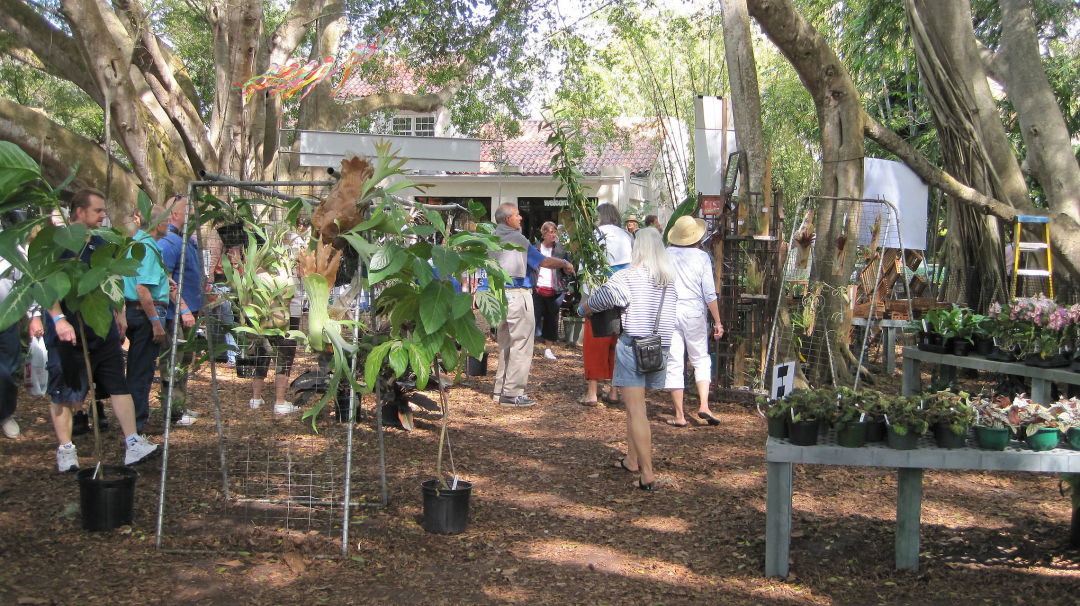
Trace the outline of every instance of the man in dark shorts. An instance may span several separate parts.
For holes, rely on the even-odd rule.
[[[80,316],[65,308],[61,300],[53,304],[44,315],[46,327],[46,344],[59,353],[60,365],[50,370],[49,391],[53,399],[50,409],[54,427],[60,445],[57,451],[57,464],[60,472],[75,471],[79,465],[76,449],[71,441],[72,415],[71,401],[64,401],[62,394],[66,389],[85,392],[88,386],[80,339],[79,326],[82,322]],[[125,437],[125,466],[140,463],[158,452],[158,447],[137,434],[133,401],[127,386],[120,334],[126,328],[123,317],[115,315],[105,337],[97,335],[89,325],[83,326],[93,377],[98,393],[107,395]],[[71,199],[70,216],[71,223],[81,223],[90,229],[100,228],[106,216],[104,198],[100,192],[90,189],[82,189]],[[106,242],[100,236],[92,235],[78,256],[87,264],[95,249]]]

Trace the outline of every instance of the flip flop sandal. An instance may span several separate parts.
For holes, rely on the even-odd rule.
[[[639,470],[634,470],[629,468],[625,463],[625,457],[624,457],[617,460],[613,466],[615,468],[624,470],[628,472],[634,473],[638,473]]]
[[[635,480],[632,486],[644,491],[654,492],[659,490],[660,486],[656,480],[648,484],[644,484],[639,480]]]
[[[666,419],[665,421],[668,425],[679,428],[684,428],[689,426],[691,424],[688,422],[678,423],[673,419]]]
[[[579,405],[590,407],[595,407],[599,405],[599,402],[596,400],[589,400],[584,396],[578,400]]]
[[[608,404],[620,404],[620,398],[610,396],[610,394],[606,393],[601,397],[603,401]]]
[[[698,415],[699,418],[706,421],[710,425],[720,425],[720,419],[715,416],[710,412],[699,412]]]

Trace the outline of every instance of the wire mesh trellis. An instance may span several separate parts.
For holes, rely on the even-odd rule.
[[[250,549],[254,534],[294,531],[321,539],[308,541],[310,551],[347,553],[350,512],[361,505],[386,505],[387,494],[381,416],[376,414],[374,428],[356,424],[360,397],[349,388],[346,406],[328,406],[318,420],[320,431],[315,434],[296,414],[274,415],[273,404],[254,409],[245,397],[223,402],[221,386],[225,375],[214,354],[209,356],[204,372],[189,376],[187,407],[197,400],[212,406],[212,420],[186,428],[183,439],[174,440],[167,422],[165,428],[157,526],[157,546],[169,550],[203,550]],[[333,181],[249,182],[208,180],[191,183],[188,199],[196,201],[206,193],[228,202],[238,199],[252,200],[260,210],[261,225],[281,225],[284,212],[274,200],[300,197],[317,201],[327,193]],[[229,331],[221,304],[226,298],[209,305],[209,313],[200,314],[197,328],[211,353]],[[366,321],[367,293],[357,288],[335,290],[349,318]],[[326,368],[315,356],[297,355],[291,377],[299,376],[305,365],[326,373]],[[171,368],[177,368],[177,345],[185,340],[177,328],[167,353]],[[166,420],[170,418],[175,381],[169,380],[169,388],[163,395]],[[197,204],[191,203],[183,233],[185,239],[196,223]],[[199,230],[200,250],[207,251],[205,233]],[[212,270],[211,259],[205,257],[203,266]],[[332,413],[341,422],[329,422]],[[181,278],[185,260],[181,254]]]
[[[864,367],[870,347],[875,341],[871,339],[877,321],[887,319],[910,319],[913,313],[909,274],[921,264],[922,254],[903,248],[896,207],[887,201],[867,199],[808,197],[799,205],[782,262],[784,269],[777,295],[767,358],[770,369],[777,365],[796,362],[796,385],[841,385],[846,377],[852,377],[852,387],[857,390],[862,373],[856,370]],[[826,254],[836,254],[835,262],[842,263],[846,254],[857,254],[850,276],[839,285],[831,285],[818,278],[812,269],[819,247],[827,247]],[[815,219],[823,201],[827,202],[834,217],[840,217],[846,234],[854,234],[857,241],[848,243],[846,235],[833,242],[821,242],[816,233]],[[826,304],[830,300],[846,300],[847,310]],[[865,328],[853,330],[852,321],[861,317]],[[840,372],[840,365],[844,365],[852,372]],[[821,314],[834,314],[827,319]]]

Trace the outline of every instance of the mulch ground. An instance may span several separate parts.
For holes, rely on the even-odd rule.
[[[671,482],[656,494],[631,489],[632,475],[611,466],[624,452],[625,412],[618,406],[582,407],[581,351],[559,345],[557,362],[535,357],[531,392],[539,405],[525,409],[502,408],[490,402],[491,378],[461,378],[449,391],[454,469],[474,486],[468,531],[449,537],[423,531],[419,482],[434,476],[438,413],[417,410],[415,432],[385,429],[386,506],[382,506],[377,439],[369,396],[354,434],[348,555],[340,556],[342,511],[329,503],[341,499],[346,432],[326,411],[315,434],[294,418],[274,418],[269,408],[248,409],[249,385],[227,368],[218,368],[227,480],[223,480],[210,386],[205,370],[192,384],[193,402],[203,415],[193,427],[172,430],[160,551],[155,544],[162,459],[140,466],[134,525],[95,534],[81,530],[77,481],[55,471],[55,445],[44,398],[22,397],[17,415],[25,433],[17,440],[0,441],[0,604],[80,604],[92,599],[112,604],[364,604],[381,602],[411,604],[1000,604],[1004,603],[1077,604],[1080,590],[1080,553],[1067,547],[1070,507],[1052,474],[925,472],[920,571],[899,573],[893,567],[896,472],[889,469],[796,465],[790,578],[763,577],[765,505],[764,422],[749,407],[731,403],[714,404],[723,425],[674,428],[662,422],[671,415],[666,394],[649,392],[657,473]],[[116,429],[106,432],[106,460],[116,463],[121,453]],[[76,438],[84,466],[91,463],[92,436]],[[162,441],[159,414],[150,427],[151,439]],[[895,377],[878,385],[895,390]]]

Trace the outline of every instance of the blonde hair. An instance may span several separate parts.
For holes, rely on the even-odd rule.
[[[661,237],[659,231],[651,227],[646,227],[638,230],[634,235],[634,244],[632,254],[631,267],[643,267],[649,271],[654,283],[658,286],[670,284],[674,281],[675,271]]]

